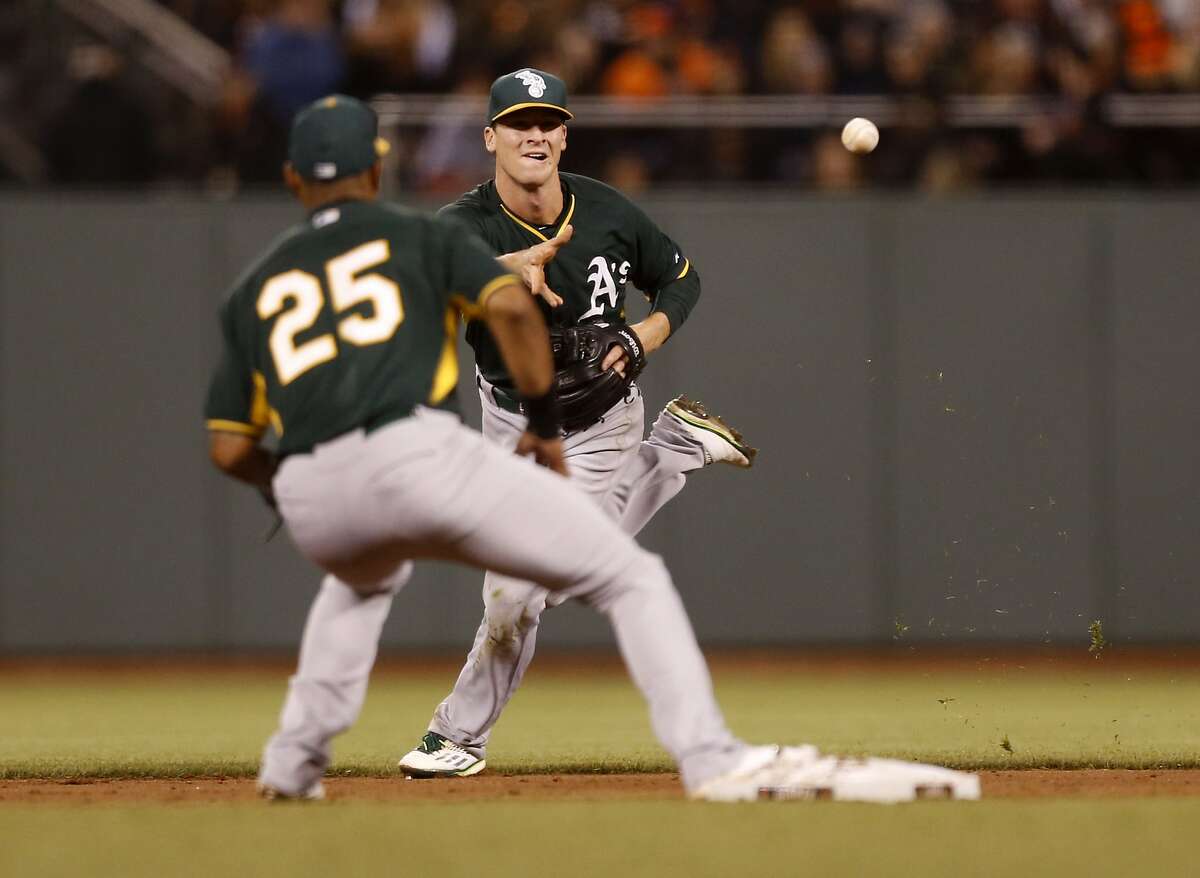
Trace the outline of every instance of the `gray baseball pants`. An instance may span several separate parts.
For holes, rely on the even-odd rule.
[[[412,558],[452,559],[541,585],[590,605],[608,617],[633,680],[648,702],[654,732],[679,766],[686,789],[733,768],[747,746],[730,734],[714,698],[710,676],[681,602],[662,560],[641,548],[581,492],[566,480],[488,441],[446,413],[420,408],[413,416],[371,432],[355,431],[285,460],[273,484],[281,511],[298,550],[327,571],[305,626],[297,671],[291,679],[278,730],[266,746],[259,780],[282,793],[298,796],[318,781],[330,761],[332,737],[352,726],[361,709],[380,633],[395,593],[409,579]]]
[[[697,442],[679,429],[673,418],[660,416],[644,442],[644,404],[640,390],[635,387],[628,398],[611,409],[600,422],[585,431],[566,436],[563,451],[572,482],[627,534],[634,535],[683,487],[686,473],[704,466],[704,452]],[[470,652],[452,690],[436,710],[428,727],[482,758],[495,723],[521,683],[534,654],[540,616],[546,607],[563,603],[565,595],[552,593],[536,584],[489,570],[485,575],[483,589],[484,614]],[[525,428],[526,418],[497,406],[490,383],[477,375],[481,395],[483,436],[505,449],[513,449]]]

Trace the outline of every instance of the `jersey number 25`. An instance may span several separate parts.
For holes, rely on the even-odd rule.
[[[338,357],[337,341],[332,333],[326,333],[298,344],[297,336],[314,325],[325,303],[320,280],[310,273],[296,269],[272,277],[264,284],[257,302],[258,316],[265,321],[278,316],[270,335],[269,344],[279,384],[283,387],[313,367]],[[399,287],[391,280],[379,274],[360,274],[390,259],[390,246],[385,238],[361,245],[327,262],[325,268],[332,306],[335,312],[343,312],[363,302],[371,302],[373,312],[369,317],[356,313],[342,317],[337,326],[337,335],[344,341],[361,347],[390,340],[405,317]],[[292,307],[284,309],[290,299]]]

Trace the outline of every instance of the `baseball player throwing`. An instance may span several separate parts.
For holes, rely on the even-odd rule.
[[[558,171],[567,142],[568,99],[562,79],[540,70],[523,69],[496,79],[491,91],[483,144],[495,158],[495,176],[440,212],[479,237],[503,260],[549,242],[562,244],[551,264],[527,268],[525,277],[555,332],[559,390],[568,426],[563,453],[572,480],[626,533],[635,534],[683,487],[686,473],[718,461],[749,468],[755,453],[735,430],[694,402],[680,396],[667,405],[644,442],[644,400],[634,380],[646,358],[683,324],[701,294],[698,270],[678,245],[624,195],[597,180]],[[471,776],[484,769],[489,734],[523,678],[534,653],[539,619],[544,609],[563,600],[532,583],[489,570],[483,584],[484,615],[471,651],[452,691],[438,707],[423,738],[398,764],[409,777]],[[475,353],[485,436],[504,447],[514,448],[527,423],[510,375],[488,328],[477,322],[465,334]],[[648,293],[653,307],[647,319],[625,328],[625,294],[629,283]],[[589,351],[600,371],[613,370],[589,387],[576,385],[579,350]],[[567,409],[577,403],[584,410],[576,414]]]
[[[224,348],[206,402],[210,457],[221,470],[258,488],[279,510],[298,549],[327,573],[310,611],[278,729],[266,746],[258,782],[267,798],[320,799],[333,737],[351,726],[360,712],[381,629],[395,593],[410,576],[413,558],[445,558],[500,572],[582,600],[609,617],[632,677],[648,701],[654,730],[677,762],[689,796],[719,800],[825,795],[880,800],[915,797],[923,786],[966,796],[978,790],[974,778],[934,767],[876,762],[845,764],[807,747],[750,746],[731,736],[713,696],[709,674],[667,569],[566,480],[547,331],[527,289],[478,244],[446,222],[376,203],[381,170],[375,117],[368,106],[334,95],[306,108],[293,121],[285,177],[310,216],[278,239],[236,282],[219,315]],[[454,413],[455,325],[459,315],[484,320],[528,418],[515,448],[543,466],[521,459],[463,426]],[[546,243],[509,262],[521,270],[550,261],[559,245]],[[279,435],[279,461],[258,443],[269,426]]]

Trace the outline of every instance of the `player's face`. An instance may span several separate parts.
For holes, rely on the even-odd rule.
[[[541,186],[553,178],[557,171],[561,154],[566,147],[567,129],[561,114],[535,107],[512,113],[485,130],[485,147],[496,156],[498,173],[503,173],[522,186],[533,187]]]

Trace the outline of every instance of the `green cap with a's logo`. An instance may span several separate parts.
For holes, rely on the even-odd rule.
[[[531,68],[525,68],[497,78],[491,88],[488,115],[489,125],[509,114],[526,108],[544,108],[558,111],[568,120],[574,117],[567,107],[567,95],[565,83],[558,77],[546,72]]]
[[[375,112],[362,101],[342,95],[333,95],[317,100],[299,112],[293,120],[289,136],[288,159],[300,176],[318,182],[328,182],[364,172],[389,151],[389,143],[378,136],[378,121]]]

